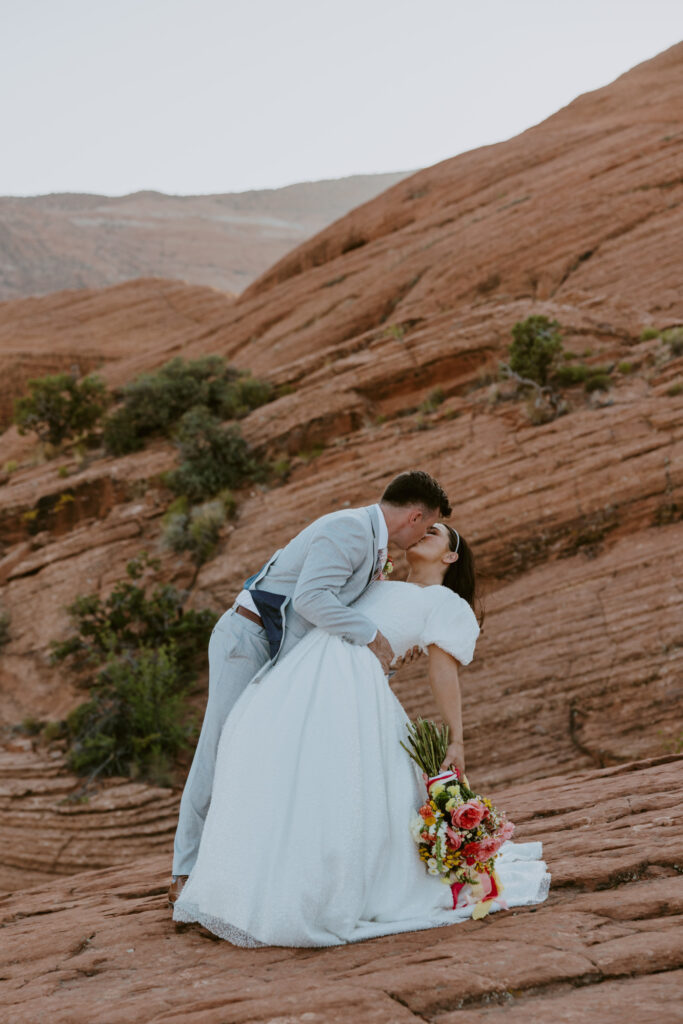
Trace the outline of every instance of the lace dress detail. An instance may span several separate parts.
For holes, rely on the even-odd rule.
[[[393,933],[441,926],[471,917],[471,907],[453,910],[450,888],[426,873],[408,826],[425,794],[421,775],[401,747],[408,719],[371,651],[315,629],[258,681],[250,683],[226,722],[219,744],[211,803],[195,866],[174,908],[175,921],[198,922],[235,945],[330,946]],[[356,603],[388,639],[396,655],[415,645],[437,644],[465,664],[471,660],[479,629],[469,606],[447,589],[382,580],[371,585]],[[506,843],[497,864],[508,906],[539,902],[547,896],[548,879],[539,844]]]

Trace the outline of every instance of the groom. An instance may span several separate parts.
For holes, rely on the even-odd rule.
[[[182,797],[174,848],[173,874],[168,901],[174,904],[195,862],[211,795],[218,743],[227,715],[250,681],[259,678],[281,655],[288,653],[315,625],[354,644],[369,646],[387,674],[394,652],[374,623],[351,605],[379,576],[386,561],[389,540],[404,550],[418,542],[437,519],[452,514],[447,496],[438,483],[424,471],[403,472],[388,484],[378,505],[335,511],[314,521],[269,560],[258,573],[247,580],[233,607],[218,620],[209,642],[209,691],[205,719]]]

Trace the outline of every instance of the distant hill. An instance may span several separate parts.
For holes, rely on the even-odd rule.
[[[70,193],[21,198],[0,196],[0,300],[47,294],[56,290],[103,287],[142,277],[165,277],[238,293],[287,252],[334,221],[413,172],[399,172],[302,183],[279,189],[212,195],[174,196],[148,190],[120,197]]]

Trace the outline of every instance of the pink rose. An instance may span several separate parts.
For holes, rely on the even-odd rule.
[[[511,821],[506,821],[503,825],[501,829],[498,834],[503,842],[511,838],[515,830],[515,826]]]
[[[503,841],[501,837],[488,837],[478,843],[479,850],[477,859],[483,862],[494,856],[498,852]]]
[[[445,830],[447,839],[446,839],[448,847],[453,850],[458,850],[462,845],[463,840],[461,835],[453,830],[447,825]]]
[[[486,807],[479,800],[470,800],[460,806],[453,811],[451,815],[451,819],[454,826],[467,830],[475,828],[480,824],[486,811]]]

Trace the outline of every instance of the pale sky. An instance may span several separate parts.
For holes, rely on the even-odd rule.
[[[360,173],[416,169],[478,146],[506,139],[540,121],[582,93],[599,87],[683,38],[683,0],[407,0],[0,0],[0,195],[27,195],[67,191],[118,195],[146,188],[179,194],[239,191]]]

